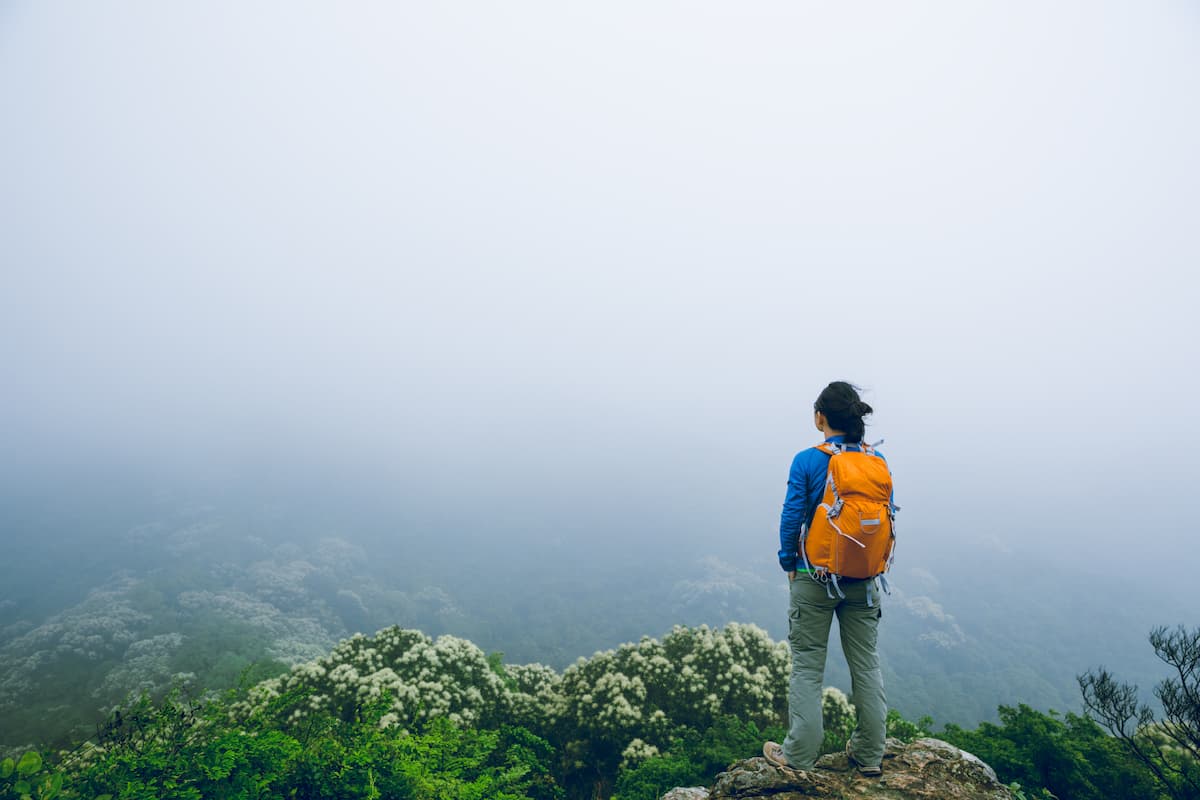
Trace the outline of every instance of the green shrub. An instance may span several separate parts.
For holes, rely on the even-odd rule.
[[[663,753],[622,769],[616,781],[614,800],[655,800],[668,790],[678,786],[710,785],[715,775],[735,761],[759,755],[766,739],[781,740],[786,733],[781,727],[760,728],[752,722],[747,722],[731,716],[724,716],[717,719],[711,727],[701,733],[688,727],[680,729],[667,750]]]
[[[410,733],[382,722],[392,702],[386,694],[360,709],[350,721],[328,712],[313,713],[291,723],[283,712],[301,702],[310,690],[300,689],[280,695],[248,716],[230,715],[234,693],[201,701],[180,698],[176,691],[156,705],[145,695],[135,704],[113,716],[102,730],[99,745],[77,753],[68,763],[81,798],[109,794],[118,800],[195,800],[212,797],[247,800],[270,797],[423,800],[474,800],[478,798],[560,800],[562,794],[552,775],[553,748],[523,728],[508,726],[485,730],[459,728],[443,717],[431,720],[421,731]]]
[[[1107,734],[1091,719],[1073,714],[1060,718],[1055,712],[1043,713],[1022,704],[1015,708],[1004,706],[999,707],[1000,725],[982,723],[974,732],[948,724],[939,737],[979,757],[992,766],[1003,781],[1020,783],[1028,797],[1040,797],[1042,787],[1061,800],[1106,800],[1115,796],[1131,800],[1159,800],[1160,795],[1145,768],[1123,750],[1119,742]]]
[[[25,752],[18,761],[8,757],[0,762],[0,799],[5,800],[12,798],[39,800],[53,800],[61,795],[65,778],[61,772],[45,769],[46,764],[41,754],[34,750]]]

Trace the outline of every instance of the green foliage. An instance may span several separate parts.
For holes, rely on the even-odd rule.
[[[298,723],[289,722],[284,711],[302,700],[309,691],[297,688],[247,716],[230,713],[236,693],[200,701],[179,698],[177,691],[156,705],[144,693],[136,704],[114,715],[103,729],[99,746],[77,753],[70,766],[80,797],[109,794],[119,800],[193,800],[217,796],[234,800],[273,797],[422,800],[520,800],[559,800],[563,796],[551,773],[553,747],[527,730],[512,725],[483,731],[455,726],[443,718],[433,720],[420,732],[411,734],[381,723],[392,699],[385,695],[359,708],[351,721],[328,712],[310,714]]]
[[[297,749],[293,740],[279,731],[231,727],[223,704],[215,699],[182,698],[176,689],[158,704],[144,692],[133,705],[115,712],[101,729],[99,746],[77,754],[66,763],[74,769],[78,787],[85,797],[109,792],[122,800],[195,800],[216,794],[233,798],[258,797],[271,790],[281,788],[280,776]]]
[[[260,631],[248,624],[227,619],[201,615],[181,621],[177,629],[183,634],[180,646],[172,653],[170,663],[172,670],[194,673],[201,688],[223,690],[236,685],[240,674],[248,672],[255,682],[274,677],[287,671],[286,665],[269,657],[266,643]]]
[[[764,739],[782,739],[787,733],[782,727],[770,727],[764,730],[753,723],[730,716],[722,716],[703,732],[688,728],[680,728],[666,752],[621,770],[617,779],[614,800],[655,800],[668,790],[677,786],[709,785],[713,776],[733,762],[760,754]]]
[[[82,746],[49,769],[38,751],[0,762],[0,800],[106,797],[110,800],[193,800],[215,796],[240,800],[271,797],[424,800],[556,800],[610,796],[625,800],[654,800],[675,785],[706,785],[731,762],[759,754],[764,739],[783,740],[786,705],[786,649],[752,626],[730,626],[724,630],[676,628],[661,641],[649,638],[580,660],[562,675],[540,665],[505,666],[501,652],[487,654],[465,640],[391,628],[373,637],[353,636],[325,658],[290,669],[288,675],[256,683],[253,665],[242,667],[238,689],[195,697],[178,687],[159,700],[147,693],[115,710],[99,729],[96,743]],[[970,731],[949,724],[939,736],[989,762],[1020,800],[1127,798],[1131,800],[1164,800],[1155,775],[1124,744],[1087,716],[1044,714],[1022,704],[999,709],[1000,724],[985,723]],[[826,688],[822,700],[826,752],[841,751],[855,724],[855,711],[841,691]],[[932,719],[908,720],[895,710],[888,714],[887,733],[906,741],[931,734]],[[1181,730],[1151,725],[1138,728],[1134,735],[1166,752]]]
[[[673,749],[662,755],[649,759],[632,769],[622,771],[617,778],[613,800],[656,800],[673,787],[705,785],[711,782],[713,773],[707,773],[692,760],[687,753]]]
[[[527,797],[551,800],[561,797],[561,791],[555,786],[546,765],[553,752],[549,745],[521,729],[505,727],[499,730],[485,731],[459,728],[442,719],[435,721],[423,734],[399,738],[397,751],[402,767],[401,773],[409,783],[413,800],[468,800],[472,798],[494,798],[498,800],[517,800]]]
[[[28,777],[36,773],[41,769],[43,762],[41,755],[35,751],[29,751],[24,754],[17,764],[17,772],[22,777]]]
[[[979,757],[992,766],[1003,781],[1017,782],[1024,787],[1039,787],[1030,797],[1040,797],[1041,787],[1062,800],[1105,800],[1116,796],[1132,800],[1158,800],[1159,795],[1146,771],[1091,719],[1069,713],[1063,719],[1053,712],[1046,714],[1022,704],[1015,708],[1003,706],[999,709],[1001,724],[983,723],[973,732],[948,724],[939,737]]]
[[[1028,795],[1019,783],[1014,781],[1008,784],[1008,788],[1012,794],[1015,800],[1057,800],[1054,796],[1044,788],[1039,789]]]
[[[933,720],[930,716],[924,716],[914,723],[904,718],[897,709],[889,709],[886,720],[886,730],[887,736],[896,738],[902,741],[907,742],[920,738],[933,736],[932,730]]]
[[[65,776],[60,771],[43,771],[46,762],[38,751],[26,751],[16,763],[9,757],[0,762],[0,800],[16,799],[25,800],[53,800],[61,795]]]
[[[487,655],[487,662],[492,671],[499,677],[508,691],[513,692],[517,691],[519,687],[516,679],[508,673],[503,662],[504,652],[492,652]]]

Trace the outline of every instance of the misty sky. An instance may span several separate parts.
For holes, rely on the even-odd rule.
[[[770,556],[791,455],[819,438],[811,423],[811,401],[830,379],[854,380],[876,410],[868,438],[886,438],[904,527],[911,537],[1033,547],[1092,528],[1103,552],[1135,530],[1163,548],[1159,574],[1177,576],[1199,565],[1190,506],[1197,482],[1197,302],[1200,298],[1200,11],[1194,3],[278,3],[72,3],[0,2],[0,473],[9,485],[138,468],[256,476],[273,464],[306,465],[320,483],[354,482],[440,509],[446,532],[498,516],[560,536],[589,535],[586,520],[620,520],[631,539],[697,536]]]

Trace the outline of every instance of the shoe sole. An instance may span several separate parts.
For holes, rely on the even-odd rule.
[[[763,752],[763,756],[768,762],[777,767],[785,769],[793,769],[786,761],[776,758],[768,749],[768,745],[764,743]]]

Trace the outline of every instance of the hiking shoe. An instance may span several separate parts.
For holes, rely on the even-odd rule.
[[[846,749],[846,755],[850,765],[856,767],[860,774],[867,777],[880,777],[882,773],[881,767],[877,765],[875,766],[868,766],[858,761],[854,755],[849,742],[847,742]]]
[[[766,741],[763,746],[763,757],[770,763],[778,767],[788,769],[792,769],[785,757],[781,745],[772,741]]]

